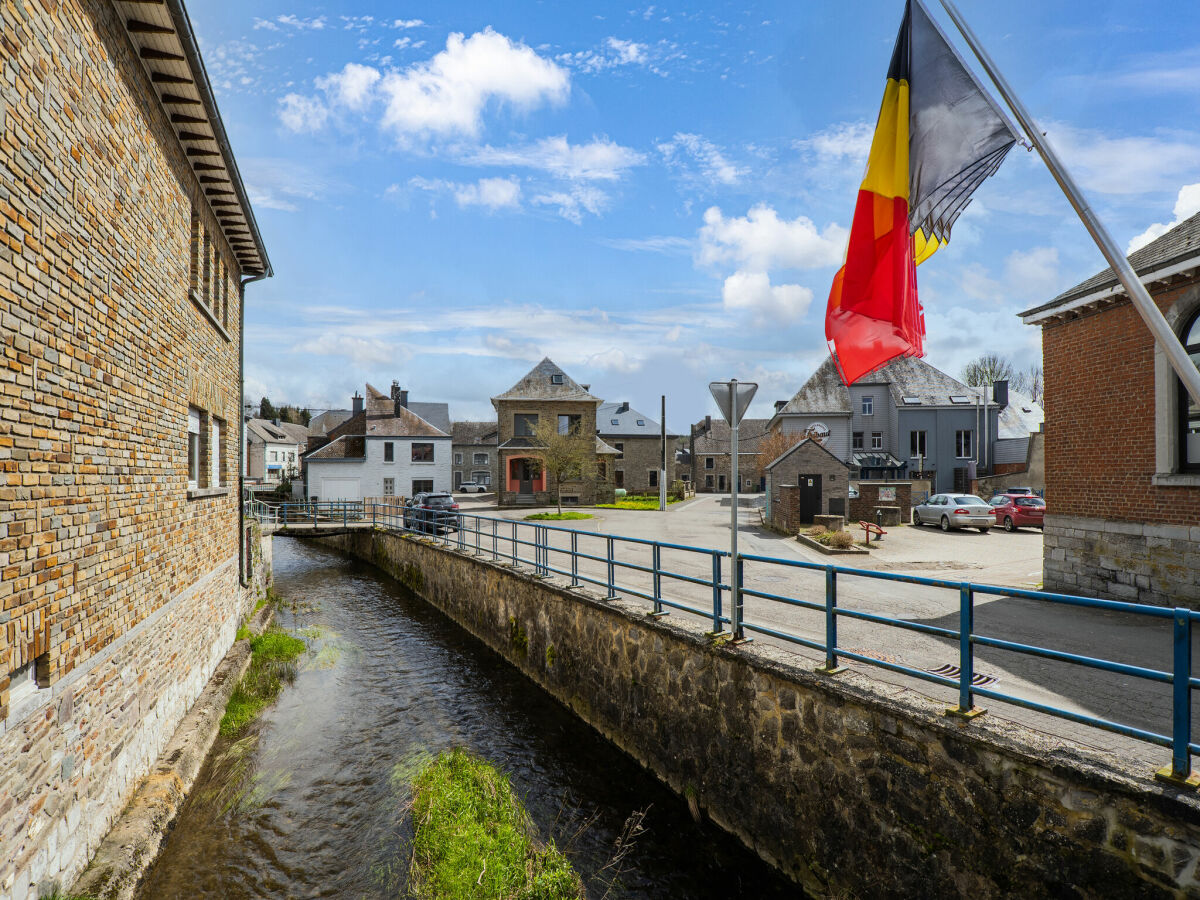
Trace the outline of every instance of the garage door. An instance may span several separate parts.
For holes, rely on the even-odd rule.
[[[321,478],[321,489],[319,495],[321,501],[354,500],[361,500],[360,478]]]

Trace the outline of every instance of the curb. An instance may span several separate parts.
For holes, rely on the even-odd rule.
[[[219,725],[230,695],[248,667],[250,659],[250,641],[243,639],[234,643],[191,708],[181,721],[159,758],[103,840],[85,871],[73,886],[71,892],[103,900],[131,900],[143,878],[157,857],[163,843],[219,732]],[[273,615],[272,606],[266,605],[250,619],[249,628],[256,634],[263,632]]]
[[[828,547],[802,534],[797,534],[796,539],[801,545],[814,550],[824,555],[830,556],[845,555],[869,555],[869,551],[864,548],[855,548],[841,549]]]

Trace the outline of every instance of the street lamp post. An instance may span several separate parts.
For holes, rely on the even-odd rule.
[[[758,388],[755,382],[739,382],[734,378],[727,382],[711,382],[709,387],[721,413],[731,428],[731,542],[730,565],[730,602],[731,638],[736,641],[744,640],[742,597],[740,587],[740,562],[738,554],[738,518],[739,466],[738,454],[739,424]]]

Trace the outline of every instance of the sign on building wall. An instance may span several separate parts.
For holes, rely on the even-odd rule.
[[[892,503],[896,502],[896,497],[897,491],[895,487],[886,487],[880,486],[878,494],[878,502],[883,503]]]

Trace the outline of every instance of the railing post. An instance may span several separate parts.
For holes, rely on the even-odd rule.
[[[498,551],[498,520],[494,518],[491,520],[492,524],[492,548],[493,562],[498,561],[499,556]]]
[[[652,545],[652,570],[653,584],[652,593],[654,599],[652,617],[662,617],[668,614],[664,609],[661,600],[662,596],[661,583],[661,545],[656,542]]]
[[[945,710],[947,715],[970,719],[983,714],[987,710],[973,706],[973,645],[971,640],[973,629],[973,591],[969,583],[960,583],[959,652],[960,657],[959,694],[959,707]]]
[[[511,564],[515,569],[518,564],[518,523],[514,520],[512,524],[511,555]]]
[[[837,665],[837,620],[836,616],[837,596],[837,569],[832,565],[826,565],[826,574],[825,635],[826,653],[825,664],[815,670],[820,673],[832,675],[842,672],[846,669]]]
[[[469,516],[473,523],[473,529],[475,540],[475,556],[477,557],[481,555],[481,545],[480,522],[479,517],[475,516]]]
[[[578,554],[578,532],[571,530],[571,549],[570,553],[571,569],[571,587],[580,587],[581,583],[578,577],[578,565],[579,561]]]
[[[721,609],[721,561],[720,552],[713,550],[712,555],[712,577],[713,599],[713,628],[711,633],[715,635],[723,633],[723,627]]]
[[[1156,779],[1181,787],[1194,790],[1200,786],[1200,773],[1192,774],[1190,757],[1191,717],[1191,617],[1189,609],[1176,607],[1174,611],[1173,623],[1174,662],[1172,675],[1173,697],[1172,764],[1157,771]]]
[[[343,525],[344,529],[348,527],[348,503],[344,500],[342,501],[343,521]]]
[[[744,579],[744,560],[739,553],[732,564],[733,583],[731,593],[731,642],[744,643],[753,640],[745,637],[743,625],[744,621],[744,602],[742,590]]]
[[[614,539],[611,535],[606,538],[607,550],[607,586],[608,594],[604,600],[611,601],[618,599],[615,593],[615,574],[614,551]]]

